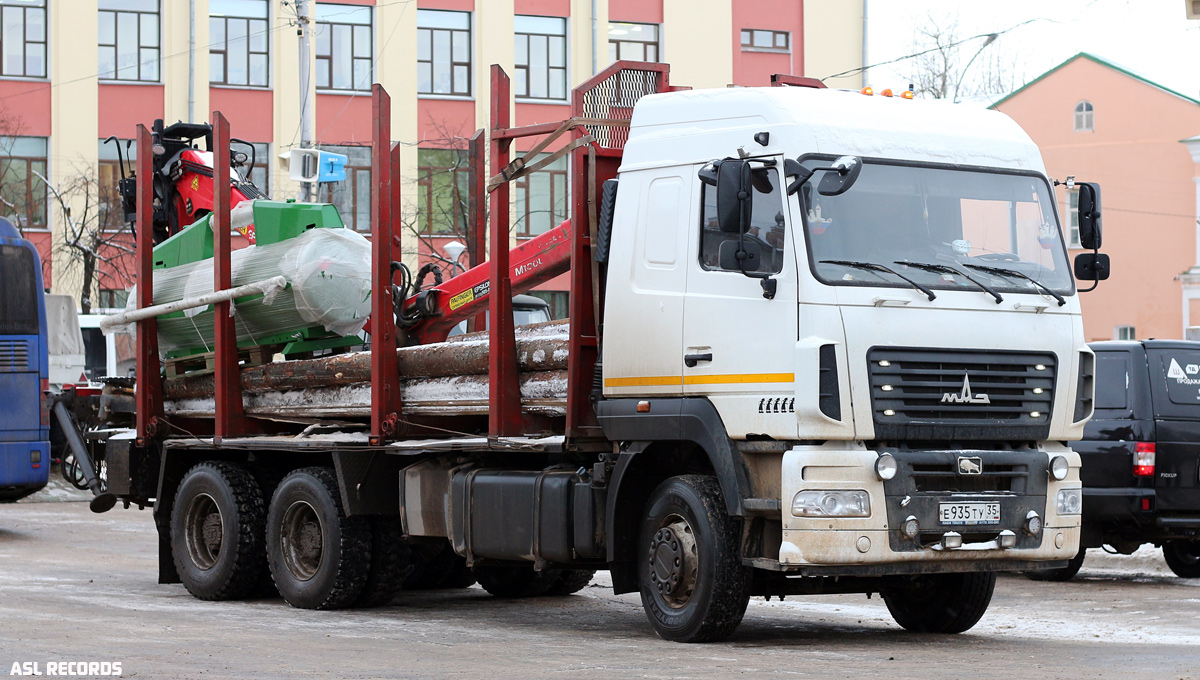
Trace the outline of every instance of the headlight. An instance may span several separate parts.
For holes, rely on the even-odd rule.
[[[1050,460],[1049,469],[1051,477],[1059,482],[1067,478],[1069,470],[1069,465],[1064,456],[1055,456]]]
[[[1063,489],[1058,492],[1056,500],[1056,510],[1059,515],[1077,515],[1081,514],[1082,506],[1082,494],[1081,489]]]
[[[863,490],[804,490],[795,495],[792,505],[792,515],[799,517],[870,517],[869,494]]]
[[[892,454],[888,453],[882,453],[877,459],[875,463],[875,471],[880,480],[889,480],[895,477],[898,470],[898,463]]]

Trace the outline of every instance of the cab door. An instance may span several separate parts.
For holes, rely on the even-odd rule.
[[[752,219],[744,240],[748,250],[756,254],[755,274],[769,274],[775,282],[774,298],[766,299],[762,281],[721,263],[721,250],[736,248],[740,234],[722,232],[716,218],[716,188],[696,181],[693,198],[695,219],[690,226],[682,343],[678,352],[683,363],[683,395],[708,398],[717,408],[730,435],[763,434],[779,438],[796,436],[794,354],[797,337],[797,278],[791,214],[779,172],[783,159],[777,156],[773,167],[754,167]]]

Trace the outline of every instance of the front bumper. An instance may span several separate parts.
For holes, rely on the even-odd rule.
[[[781,495],[783,530],[779,561],[783,568],[830,566],[971,562],[983,569],[997,570],[997,564],[1013,563],[1013,568],[1027,568],[1025,563],[1071,559],[1077,552],[1080,538],[1080,515],[1058,515],[1053,501],[1060,489],[1079,488],[1079,457],[1065,447],[1050,445],[1022,452],[1000,451],[891,452],[901,462],[897,476],[886,483],[878,478],[873,467],[880,452],[832,442],[824,446],[798,447],[784,454]],[[952,480],[946,480],[934,489],[914,485],[914,469],[929,470],[936,459],[953,459],[960,455],[980,458],[985,469],[1025,468],[1024,478],[1010,482],[1005,491],[985,490],[974,479],[963,485],[971,491],[957,491]],[[870,516],[857,518],[797,517],[791,513],[791,501],[797,492],[810,489],[863,489],[870,495]],[[945,502],[987,502],[1000,504],[1000,524],[977,526],[942,525],[938,520],[938,506]],[[1046,469],[1051,456],[1065,455],[1071,467],[1066,480],[1059,482],[1047,478]],[[922,529],[915,538],[904,537],[900,528],[909,516],[917,519]],[[1032,535],[1025,531],[1028,514],[1032,509],[1042,521],[1042,530]],[[958,533],[963,546],[949,549],[941,543],[946,532]],[[1011,532],[1013,539],[1001,540],[1001,532]]]

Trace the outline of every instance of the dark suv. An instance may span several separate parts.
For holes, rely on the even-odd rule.
[[[1081,551],[1065,568],[1027,572],[1029,577],[1041,580],[1067,580],[1077,573],[1084,559],[1084,549],[1106,546],[1127,555],[1148,542],[1161,547],[1168,566],[1180,577],[1200,578],[1200,342],[1152,340],[1090,343],[1095,353],[1095,412],[1084,433],[1084,439],[1071,445],[1082,456],[1083,501]]]

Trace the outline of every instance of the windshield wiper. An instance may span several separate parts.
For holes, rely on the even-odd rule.
[[[894,261],[895,264],[907,266],[932,272],[948,273],[960,276],[972,283],[994,298],[997,304],[1003,303],[1003,297],[993,289],[958,269],[948,265],[923,263],[919,262],[903,261]]]
[[[889,273],[901,279],[926,295],[929,301],[936,300],[936,294],[930,289],[903,275],[883,265],[875,263],[862,261],[834,260],[822,260],[820,263],[834,264],[861,269],[869,271],[881,271]]]
[[[1060,307],[1065,305],[1065,300],[1061,295],[1025,274],[1017,270],[964,263],[964,267],[993,274],[1023,279],[1029,282],[1038,288],[1044,291],[1056,299]]]

